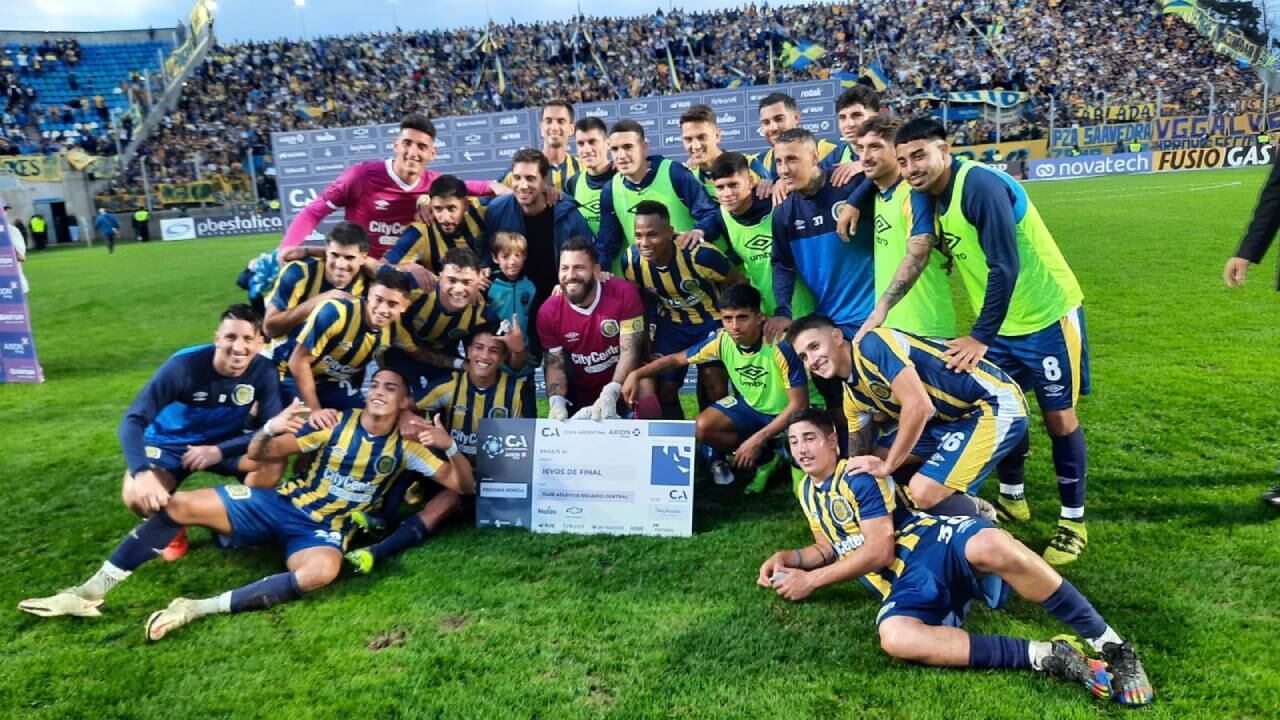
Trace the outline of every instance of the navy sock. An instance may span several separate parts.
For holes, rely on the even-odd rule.
[[[956,492],[929,508],[925,509],[928,514],[943,516],[958,516],[962,515],[976,517],[978,516],[978,508],[973,498],[965,493]]]
[[[725,453],[713,447],[707,443],[702,443],[699,447],[703,459],[708,465],[717,460],[724,460],[726,457]]]
[[[1015,499],[1024,498],[1025,464],[1029,449],[1029,433],[1024,432],[1022,437],[1016,446],[1003,458],[997,463],[997,473],[1001,487],[1000,491],[1002,495],[1007,495]]]
[[[969,666],[976,669],[1022,669],[1031,667],[1030,652],[1030,644],[1028,640],[999,635],[984,635],[970,634],[970,651]]]
[[[1108,627],[1106,622],[1086,598],[1068,581],[1063,579],[1062,584],[1050,597],[1041,603],[1042,607],[1056,618],[1088,640],[1101,637]]]
[[[285,572],[269,576],[232,591],[230,601],[230,611],[234,613],[267,609],[273,606],[300,599],[304,595],[293,572]]]
[[[408,489],[419,476],[416,472],[404,472],[397,481],[388,491],[384,497],[381,508],[376,516],[382,521],[385,528],[391,529],[395,528],[399,520],[399,510]]]
[[[118,546],[109,558],[111,564],[123,570],[131,572],[144,563],[161,554],[164,549],[180,532],[182,525],[172,520],[165,510],[160,510],[135,528]]]
[[[415,514],[405,519],[403,523],[390,535],[380,542],[369,548],[376,560],[384,560],[408,549],[423,543],[430,538],[431,532],[419,516]]]
[[[1083,429],[1078,426],[1074,432],[1062,437],[1052,437],[1052,452],[1058,483],[1061,505],[1061,518],[1083,521],[1086,490],[1086,480],[1088,457]]]

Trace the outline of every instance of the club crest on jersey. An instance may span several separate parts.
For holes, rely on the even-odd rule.
[[[390,474],[396,469],[396,460],[394,456],[384,455],[378,458],[375,464],[375,469],[379,474],[386,475]]]
[[[699,285],[697,280],[692,278],[687,278],[681,281],[680,286],[681,291],[687,294],[693,294],[699,290]]]
[[[606,319],[601,322],[601,333],[604,337],[611,338],[618,335],[620,328],[617,320],[610,318],[611,319]]]
[[[831,211],[833,220],[839,220],[840,211],[847,205],[847,201],[839,201],[833,205]]]
[[[509,418],[509,412],[506,407],[495,407],[490,410],[489,415],[490,418],[498,419]]]
[[[255,395],[254,386],[247,384],[239,384],[235,386],[232,395],[232,400],[236,405],[241,406],[249,405],[253,402]]]
[[[873,395],[882,401],[888,401],[892,396],[892,391],[890,387],[881,383],[876,383],[870,383],[870,389]]]
[[[833,518],[838,522],[843,524],[853,519],[854,513],[851,505],[848,500],[842,497],[835,497],[830,502],[830,511]]]

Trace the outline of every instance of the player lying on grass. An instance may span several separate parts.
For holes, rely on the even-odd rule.
[[[1083,595],[1034,552],[983,518],[959,516],[944,518],[908,511],[896,501],[893,481],[850,469],[850,462],[840,459],[836,431],[831,417],[822,409],[810,408],[792,415],[787,433],[791,453],[806,475],[799,493],[815,542],[801,549],[777,551],[761,565],[757,582],[790,601],[804,600],[818,587],[858,579],[883,600],[877,619],[881,648],[896,658],[932,665],[980,668],[1030,669],[1082,685],[1099,698],[1115,697],[1123,705],[1142,705],[1152,702],[1155,693],[1132,646],[1115,632]],[[1034,641],[999,635],[976,635],[959,628],[970,601],[980,600],[997,609],[1006,603],[1010,586],[1019,596],[1036,603],[1082,636],[1106,662],[1088,658],[1068,640]]]
[[[809,405],[811,399],[808,378],[800,361],[788,345],[767,343],[763,336],[766,318],[761,311],[761,293],[749,284],[741,283],[725,288],[718,301],[723,328],[684,351],[667,354],[630,373],[623,385],[622,398],[630,405],[636,404],[641,381],[677,371],[682,372],[690,365],[718,361],[727,369],[734,393],[714,402],[696,417],[696,436],[711,464],[713,478],[717,484],[727,485],[733,482],[733,473],[725,457],[732,451],[735,466],[757,470],[746,492],[762,492],[781,459],[767,444],[783,431],[789,414]]]
[[[535,417],[536,408],[523,405],[525,379],[505,373],[501,368],[511,354],[508,343],[500,333],[498,323],[489,323],[474,332],[466,342],[467,363],[464,369],[454,371],[447,380],[424,392],[412,388],[418,412],[434,420],[428,421],[416,414],[406,413],[401,420],[401,428],[411,433],[445,431],[452,439],[467,462],[458,464],[459,473],[470,477],[475,464],[480,422],[485,418],[512,418]],[[389,526],[395,519],[403,498],[411,504],[426,501],[421,511],[406,517],[393,532],[376,544],[348,552],[346,558],[358,573],[370,573],[376,564],[429,540],[444,520],[465,506],[466,500],[459,494],[443,488],[423,487],[420,479],[408,473],[387,497],[380,517],[365,524]],[[408,486],[415,481],[423,491],[421,499],[406,499],[417,494]],[[387,353],[388,363],[401,362],[394,350]],[[511,333],[520,334],[519,326],[511,325]]]
[[[436,451],[458,452],[441,427],[424,433],[416,440],[400,435],[397,418],[412,402],[402,373],[384,367],[375,375],[364,408],[342,412],[332,427],[323,430],[306,423],[307,409],[297,400],[254,435],[248,453],[257,460],[283,460],[298,452],[316,452],[316,459],[306,473],[274,491],[234,485],[175,493],[165,506],[129,533],[99,570],[84,583],[49,597],[23,600],[18,609],[44,617],[65,615],[96,616],[106,594],[146,562],[154,558],[186,524],[206,527],[226,538],[231,547],[245,547],[269,543],[284,546],[287,570],[217,596],[195,600],[180,598],[148,618],[145,628],[148,640],[157,641],[174,630],[206,615],[264,609],[297,599],[332,582],[339,573],[352,513],[375,507],[404,470],[417,471],[461,494],[474,491],[469,473],[457,473],[458,461],[442,461]]]
[[[177,486],[192,473],[204,471],[241,479],[249,487],[270,488],[278,482],[283,471],[283,463],[257,462],[245,456],[255,419],[274,416],[281,408],[276,373],[269,359],[258,355],[263,345],[262,322],[250,306],[241,304],[228,307],[223,313],[211,344],[181,349],[160,367],[133,401],[119,425],[118,434],[127,465],[122,492],[124,503],[136,514],[145,518],[165,508]],[[163,553],[166,560],[174,561],[187,552],[186,533],[178,532]]]
[[[821,378],[837,378],[844,382],[844,410],[850,433],[850,463],[860,471],[888,477],[905,465],[918,468],[910,477],[908,487],[914,507],[939,515],[994,515],[994,508],[975,497],[987,475],[1027,432],[1027,404],[1018,385],[990,361],[980,361],[970,373],[956,374],[946,368],[946,345],[896,330],[879,327],[852,344],[829,319],[813,314],[793,324],[786,335],[808,371]],[[879,437],[876,448],[860,447],[859,436],[877,413],[898,422],[895,428]]]

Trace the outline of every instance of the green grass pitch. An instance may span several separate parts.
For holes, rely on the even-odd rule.
[[[264,612],[205,619],[152,647],[143,640],[143,620],[178,595],[204,597],[278,571],[274,551],[222,552],[210,546],[205,530],[192,531],[192,554],[176,564],[148,564],[108,597],[103,618],[41,620],[15,610],[19,600],[83,581],[136,522],[118,499],[123,463],[114,433],[122,412],[152,371],[176,348],[209,341],[218,311],[243,296],[232,282],[247,258],[275,241],[257,237],[60,251],[32,255],[26,265],[38,348],[48,380],[43,386],[0,386],[0,496],[7,549],[0,578],[0,718],[158,718],[607,717],[1092,718],[1126,713],[1071,687],[1028,673],[929,669],[896,662],[881,653],[872,627],[878,604],[858,585],[823,589],[807,602],[791,605],[753,584],[757,566],[770,552],[810,542],[786,481],[759,497],[699,486],[695,537],[687,540],[526,535],[517,531],[481,531],[457,525],[368,578],[347,577],[304,601]],[[1280,715],[1280,517],[1257,502],[1280,460],[1280,302],[1272,263],[1254,269],[1248,288],[1231,293],[1222,286],[1221,267],[1243,231],[1265,169],[1106,178],[1032,185],[1029,190],[1085,289],[1094,389],[1080,411],[1090,444],[1089,549],[1066,573],[1122,634],[1136,641],[1159,695],[1146,717],[1263,718]],[[1058,503],[1047,441],[1037,420],[1027,478],[1034,520],[1012,531],[1040,550],[1051,533]],[[1047,638],[1064,630],[1037,607],[1015,598],[1007,612],[974,611],[966,624],[971,631]]]

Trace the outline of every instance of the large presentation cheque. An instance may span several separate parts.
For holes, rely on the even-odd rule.
[[[694,423],[690,421],[584,420],[563,422],[550,420],[486,419],[481,422],[477,450],[477,527],[520,527],[540,533],[623,534],[689,537],[692,532],[694,457]]]

